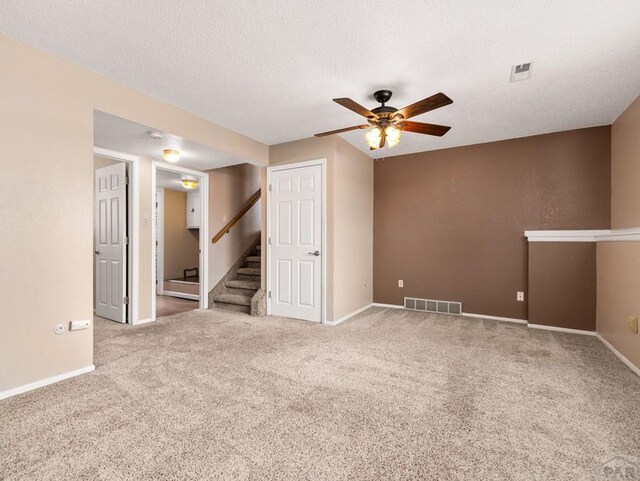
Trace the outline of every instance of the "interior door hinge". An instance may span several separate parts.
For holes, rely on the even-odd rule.
[[[123,299],[123,304],[128,305],[129,303],[129,297],[127,296],[126,295]]]
[[[125,185],[128,185],[129,183],[129,177],[125,177],[124,180]]]
[[[271,291],[268,292],[268,296],[271,300]]]
[[[272,189],[272,184],[269,184],[268,188],[268,192],[269,190],[271,193]]]
[[[271,237],[268,237],[268,244],[271,245]]]
[[[129,243],[129,237],[125,237],[124,242],[125,245],[128,245]]]

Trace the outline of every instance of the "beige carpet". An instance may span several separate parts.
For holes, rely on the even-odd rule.
[[[95,327],[95,372],[0,402],[0,480],[177,480],[181,479],[306,480],[572,480],[611,479],[602,464],[617,456],[613,463],[629,463],[640,458],[640,380],[595,338],[535,330],[509,323],[373,308],[335,328],[280,318],[254,318],[241,314],[196,310],[136,328],[98,320]]]

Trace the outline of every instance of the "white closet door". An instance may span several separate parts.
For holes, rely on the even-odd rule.
[[[113,165],[97,169],[95,182],[96,196],[95,214],[94,218],[96,244],[95,248],[96,304],[96,315],[122,323],[126,322],[126,305],[123,299],[126,295],[126,210],[126,164],[119,162]]]
[[[275,171],[271,174],[270,209],[270,264],[271,314],[320,322],[322,318],[322,242],[322,169],[320,165]]]

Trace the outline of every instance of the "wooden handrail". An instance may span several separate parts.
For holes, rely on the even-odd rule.
[[[239,213],[220,230],[212,239],[212,243],[215,243],[221,239],[224,235],[228,233],[233,226],[250,210],[261,197],[261,190],[259,189],[251,196],[242,208]]]

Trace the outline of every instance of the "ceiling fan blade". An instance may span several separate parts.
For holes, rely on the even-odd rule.
[[[423,134],[438,136],[442,136],[448,132],[452,127],[433,124],[416,122],[408,121],[402,121],[398,123],[398,128],[405,131]]]
[[[352,111],[361,115],[368,118],[373,117],[377,116],[367,109],[356,102],[348,98],[337,98],[332,100],[333,101]]]
[[[454,102],[443,93],[438,93],[430,97],[424,99],[399,110],[398,113],[402,115],[404,119],[407,119],[445,106]]]
[[[316,137],[321,137],[335,134],[350,131],[352,130],[363,129],[370,127],[370,126],[371,125],[367,124],[365,125],[361,125],[349,127],[321,133],[315,134]]]

